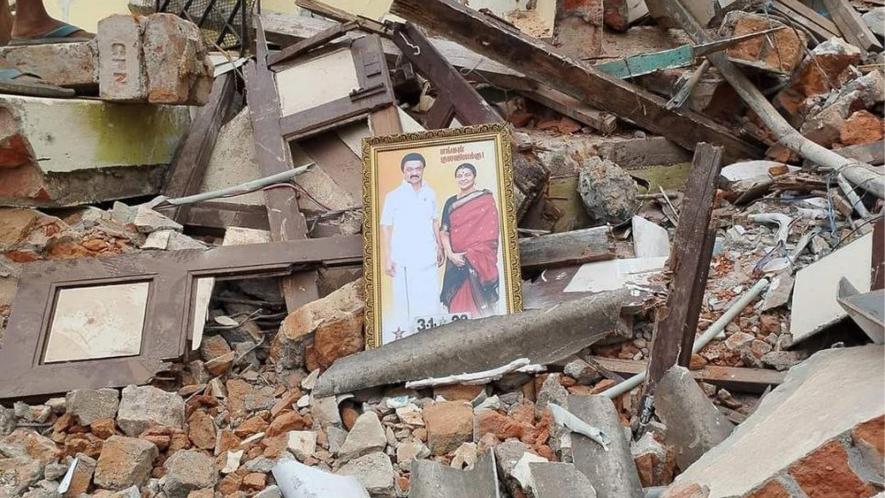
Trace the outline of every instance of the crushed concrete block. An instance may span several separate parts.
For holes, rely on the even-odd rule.
[[[560,384],[560,374],[552,373],[547,375],[538,392],[535,408],[537,414],[544,410],[549,402],[555,403],[561,406],[565,405],[567,399],[569,395],[568,391]]]
[[[675,366],[666,373],[657,386],[654,400],[656,412],[667,427],[666,441],[676,449],[676,462],[681,469],[686,469],[708,451],[727,438],[734,426],[721,414],[707,397],[686,368]]]
[[[580,434],[571,433],[573,457],[575,467],[590,479],[596,489],[598,496],[610,498],[642,496],[642,488],[637,470],[630,452],[630,445],[624,434],[617,412],[611,400],[607,397],[595,395],[593,396],[569,396],[568,401],[568,410],[580,419],[601,431],[609,437],[611,444],[607,450],[596,442]]]
[[[885,37],[885,7],[877,7],[871,9],[861,16],[862,18],[872,32],[881,38]]]
[[[601,374],[591,365],[583,360],[577,359],[566,364],[563,370],[563,373],[575,379],[579,384],[586,385],[591,385],[602,378]]]
[[[395,474],[389,457],[384,452],[375,452],[352,460],[341,467],[335,474],[356,477],[372,497],[391,498],[395,495],[394,488],[394,482]]]
[[[152,425],[157,425],[175,428],[183,428],[185,420],[185,406],[184,401],[177,393],[169,393],[151,386],[138,387],[131,385],[123,389],[117,417],[117,424],[124,433],[131,436],[136,436]]]
[[[174,14],[158,13],[148,17],[143,31],[143,47],[145,71],[148,76],[147,93],[147,101],[152,103],[191,104],[201,105],[207,103],[213,81],[213,68],[199,28],[194,24]]]
[[[183,230],[183,226],[171,219],[145,205],[141,205],[136,208],[136,213],[132,222],[140,233],[150,233],[161,230],[174,230],[179,231]]]
[[[444,496],[448,497],[471,498],[497,498],[501,496],[498,490],[498,483],[494,453],[490,450],[481,456],[472,469],[464,470],[455,469],[431,460],[417,460],[412,463],[411,483],[408,495],[411,498],[435,498]]]
[[[112,436],[103,443],[95,472],[95,485],[102,488],[114,490],[121,490],[133,485],[140,486],[144,484],[149,477],[153,467],[152,462],[158,455],[158,449],[153,443],[140,439],[118,436]]]
[[[52,440],[30,429],[24,428],[19,428],[0,440],[0,456],[4,456],[10,458],[24,458],[37,461],[41,464],[41,472],[43,466],[56,462],[61,457],[62,453],[56,446]]]
[[[6,496],[13,497],[22,496],[27,489],[34,485],[41,479],[43,471],[43,466],[40,462],[24,457],[17,457],[15,458],[0,458],[0,496]]]
[[[75,417],[78,424],[85,426],[89,426],[96,420],[110,418],[115,418],[119,403],[119,394],[116,389],[108,388],[95,390],[75,390],[68,393],[65,398],[66,411]]]
[[[190,115],[186,106],[128,105],[81,99],[54,99],[0,94],[0,205],[50,207],[73,206],[157,194],[162,184],[165,172],[190,124]]]
[[[270,354],[279,364],[288,367],[300,366],[303,362],[304,340],[313,333],[313,343],[310,347],[318,367],[327,368],[338,358],[356,353],[364,348],[363,322],[364,318],[364,283],[361,278],[346,285],[325,297],[307,304],[289,314],[283,322],[272,344]]]
[[[96,69],[97,55],[97,47],[94,40],[87,42],[59,43],[28,45],[9,45],[0,47],[0,63],[3,67],[16,68],[25,73],[37,75],[43,82],[54,85],[84,90],[94,88],[97,83]]]
[[[201,489],[214,488],[218,477],[213,458],[199,451],[189,450],[180,450],[167,459],[164,465],[166,473],[162,480],[162,489],[169,498],[186,498],[190,492]]]
[[[181,233],[173,229],[160,229],[149,234],[141,248],[146,250],[150,249],[174,251],[189,249],[207,249],[206,244]]]
[[[316,451],[317,443],[317,433],[313,431],[290,431],[287,435],[287,450],[302,462],[306,459],[313,456]]]
[[[551,498],[568,497],[597,498],[597,493],[591,482],[583,473],[579,472],[573,464],[552,462],[536,462],[529,464],[531,479],[530,489],[534,498]]]
[[[711,496],[750,496],[752,491],[778,486],[769,483],[785,479],[807,496],[874,496],[869,477],[861,476],[862,461],[851,456],[860,455],[853,434],[866,423],[873,420],[876,428],[869,439],[882,446],[882,433],[885,429],[885,392],[881,387],[881,380],[885,374],[885,348],[880,344],[859,347],[822,350],[789,371],[784,382],[763,398],[753,413],[725,440],[708,452],[676,478],[675,484],[708,486]],[[784,496],[775,494],[754,496]]]
[[[590,215],[603,222],[617,224],[631,218],[638,207],[636,182],[632,179],[628,173],[613,162],[596,157],[591,157],[582,166],[579,173],[579,179],[578,190],[585,208]]]
[[[384,429],[376,413],[372,411],[367,411],[358,417],[354,425],[348,434],[347,438],[339,450],[338,455],[341,461],[345,462],[357,457],[373,452],[384,450],[387,444],[387,440]]]

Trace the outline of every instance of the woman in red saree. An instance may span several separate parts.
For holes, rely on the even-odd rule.
[[[451,313],[467,313],[471,319],[494,314],[499,294],[499,278],[497,260],[499,237],[499,220],[498,211],[492,193],[487,190],[477,190],[475,186],[476,170],[472,164],[464,163],[455,168],[455,176],[460,192],[449,198],[444,205],[441,220],[440,234],[447,260],[440,300]]]

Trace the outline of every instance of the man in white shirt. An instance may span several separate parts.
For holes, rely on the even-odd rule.
[[[445,259],[439,237],[439,215],[436,208],[436,193],[422,180],[426,162],[424,157],[417,153],[408,153],[400,160],[404,182],[386,195],[381,215],[382,263],[385,274],[393,279],[393,298],[392,309],[383,311],[382,343],[388,343],[412,332],[414,318],[437,315],[440,310],[438,275],[437,269]]]

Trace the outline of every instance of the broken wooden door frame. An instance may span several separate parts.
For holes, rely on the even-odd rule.
[[[280,120],[281,131],[287,142],[317,134],[356,121],[365,119],[374,111],[395,105],[395,97],[380,39],[377,35],[366,35],[346,41],[344,47],[349,49],[354,61],[354,66],[359,86],[348,95],[326,103],[288,115],[281,115]],[[285,63],[277,63],[269,62],[268,67],[277,73],[307,61],[342,49],[341,43],[328,47],[315,49],[309,54],[294,60],[282,58]],[[317,34],[314,38],[327,39],[327,32]],[[304,40],[305,45],[312,45],[314,39]]]
[[[53,394],[72,390],[122,386],[147,382],[171,360],[184,354],[192,325],[196,280],[205,278],[288,275],[294,267],[358,265],[363,249],[359,238],[329,238],[237,246],[224,246],[208,250],[159,251],[109,257],[33,263],[24,265],[0,355],[0,399]],[[46,347],[60,290],[135,283],[150,283],[138,355],[51,363],[42,361]]]

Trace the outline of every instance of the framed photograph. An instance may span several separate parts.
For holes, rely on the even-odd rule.
[[[511,137],[505,124],[492,124],[363,139],[364,239],[364,273],[366,284],[366,347],[377,347],[416,333],[431,333],[432,329],[452,321],[507,314],[522,310],[522,298],[511,159]]]

